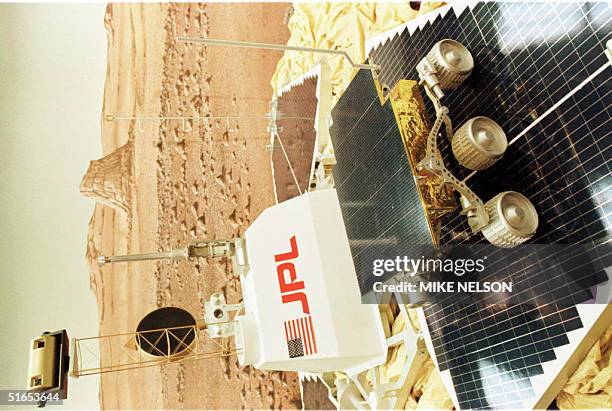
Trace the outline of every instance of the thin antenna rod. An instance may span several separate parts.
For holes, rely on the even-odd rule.
[[[543,113],[535,120],[510,141],[508,142],[508,146],[513,144],[539,123],[546,117],[552,113],[566,101],[589,83],[596,77],[606,70],[608,67],[612,66],[612,54],[608,49],[603,53],[608,57],[609,61],[605,63],[598,69],[590,75],[567,94],[559,100],[552,106]],[[471,172],[468,176],[463,179],[463,182],[465,182],[476,174],[477,170]],[[612,46],[612,38],[608,43]]]
[[[164,252],[152,253],[138,254],[128,255],[106,256],[102,256],[104,255],[98,257],[98,264],[103,265],[108,263],[119,262],[144,261],[166,259],[189,259],[188,250],[183,248],[184,249],[176,249]]]
[[[115,262],[120,262],[141,261],[167,259],[177,260],[194,258],[223,257],[232,257],[235,253],[235,246],[236,240],[212,240],[210,241],[203,241],[191,244],[183,248],[178,248],[168,251],[128,255],[106,256],[102,255],[98,257],[98,263],[102,265]]]
[[[206,120],[229,119],[269,119],[269,116],[199,116],[144,116],[140,117],[136,116],[135,117],[123,116],[106,115],[106,121],[125,120],[133,121],[131,120]],[[314,117],[294,116],[283,116],[282,119],[305,120],[314,120]]]
[[[281,139],[277,131],[273,133],[278,140],[283,153],[289,167],[295,183],[300,194],[302,196],[302,192],[298,181],[293,168],[286,152]]]
[[[176,41],[188,43],[197,43],[210,45],[227,46],[231,46],[245,48],[277,50],[294,51],[300,51],[344,56],[352,66],[359,69],[378,70],[380,67],[374,64],[358,64],[353,61],[346,51],[306,47],[294,46],[278,44],[251,42],[213,39],[197,37],[181,36],[176,37]]]

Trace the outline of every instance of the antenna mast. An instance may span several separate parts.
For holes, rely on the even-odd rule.
[[[276,50],[293,51],[299,51],[326,54],[332,54],[345,57],[351,66],[360,69],[366,69],[376,71],[380,69],[380,66],[373,64],[359,64],[354,62],[345,50],[338,50],[317,48],[294,46],[279,44],[252,42],[205,38],[199,37],[179,36],[175,38],[178,42],[191,43],[197,43],[209,45],[226,46],[246,48]]]

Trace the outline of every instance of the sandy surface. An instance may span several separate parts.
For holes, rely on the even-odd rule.
[[[222,291],[230,304],[239,300],[239,282],[228,263],[215,261],[114,264],[100,269],[93,261],[99,254],[136,253],[182,245],[196,239],[233,237],[241,234],[260,212],[273,203],[272,185],[265,115],[272,92],[269,83],[280,55],[276,52],[202,47],[175,43],[175,35],[194,35],[267,42],[286,43],[289,33],[283,22],[287,4],[182,5],[115,4],[108,6],[105,21],[108,32],[108,63],[104,100],[104,115],[117,116],[113,122],[103,118],[103,156],[126,144],[132,145],[133,170],[126,175],[130,205],[128,212],[98,205],[90,223],[87,253],[91,268],[92,287],[98,299],[101,334],[130,331],[146,313],[159,306],[173,305],[187,309],[197,318],[201,318],[203,303],[213,292]],[[241,369],[235,357],[173,364],[161,367],[102,375],[100,394],[101,407],[109,409],[164,408],[295,408],[300,406],[297,375],[290,373],[263,373],[249,367]],[[148,120],[144,121],[123,120],[119,117],[160,116],[242,116],[238,119],[209,121]]]

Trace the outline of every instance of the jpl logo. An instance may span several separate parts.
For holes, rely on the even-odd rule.
[[[286,253],[275,255],[275,261],[278,263],[277,268],[277,272],[281,295],[283,304],[299,301],[301,304],[303,313],[310,314],[310,311],[306,294],[299,290],[304,290],[305,286],[304,281],[297,281],[297,274],[295,265],[291,260],[296,259],[299,255],[296,238],[294,235],[290,240],[291,250]]]
[[[283,304],[288,304],[294,302],[300,302],[302,311],[306,316],[286,321],[284,323],[287,347],[290,358],[300,357],[317,353],[316,343],[312,319],[305,289],[304,281],[299,281],[295,265],[293,262],[299,255],[296,237],[294,236],[290,238],[290,251],[285,253],[275,255],[275,261],[277,264],[277,275]]]

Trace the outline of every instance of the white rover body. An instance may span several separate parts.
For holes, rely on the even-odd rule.
[[[241,275],[245,314],[237,316],[236,343],[241,365],[253,365],[258,369],[319,372],[330,371],[342,371],[353,374],[383,363],[386,357],[386,344],[377,306],[361,304],[360,293],[342,217],[335,190],[322,190],[305,194],[265,210],[246,231],[245,238],[248,271]],[[302,339],[303,355],[290,355],[287,341]]]

